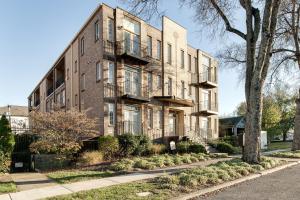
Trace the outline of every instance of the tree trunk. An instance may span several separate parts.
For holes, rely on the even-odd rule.
[[[261,123],[262,101],[262,90],[258,81],[255,88],[254,86],[250,93],[248,100],[248,106],[246,116],[245,140],[245,145],[244,149],[245,149],[243,156],[243,160],[248,163],[259,163],[260,161],[260,141]]]
[[[295,119],[294,134],[292,148],[293,152],[295,150],[300,150],[300,98],[296,100],[296,112]]]
[[[283,142],[286,142],[287,134],[288,133],[283,133]]]

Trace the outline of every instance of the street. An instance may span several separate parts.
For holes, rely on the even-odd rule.
[[[240,184],[209,195],[206,197],[199,197],[194,199],[203,200],[264,200],[300,200],[300,164],[277,172],[249,181]]]

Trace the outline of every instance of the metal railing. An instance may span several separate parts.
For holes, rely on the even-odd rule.
[[[121,41],[118,41],[117,44],[117,53],[120,54],[120,55],[125,53],[131,55],[142,58],[150,58],[148,54],[147,53],[147,46],[143,44],[139,41],[137,41],[130,39],[125,39]]]
[[[118,126],[118,132],[119,136],[121,134],[131,134],[136,135],[145,133],[144,132],[143,127],[144,127],[142,123],[139,121],[122,121],[117,124]]]
[[[61,78],[57,80],[56,83],[56,88],[57,88],[63,84],[65,80],[63,79],[65,78]]]
[[[40,104],[40,100],[35,100],[34,105],[35,106],[41,105]]]
[[[48,96],[53,93],[54,89],[53,86],[47,89],[47,96]]]
[[[144,98],[148,99],[149,97],[149,91],[148,86],[145,86],[140,83],[137,83],[133,81],[126,81],[122,83],[116,88],[115,89],[115,85],[110,83],[106,83],[104,86],[104,97],[107,98],[120,97],[125,95],[129,95],[132,97]]]
[[[202,82],[208,82],[217,83],[217,78],[215,72],[214,73],[213,68],[207,68],[209,69],[199,74],[199,80],[200,84]]]
[[[107,41],[103,41],[103,52],[106,54],[112,55],[116,54],[114,52],[115,45],[116,43],[112,41],[106,40]]]
[[[218,106],[217,102],[215,102],[207,100],[208,101],[199,101],[201,102],[194,104],[196,105],[192,108],[193,110],[193,112],[207,111],[211,111],[216,112],[218,111]]]

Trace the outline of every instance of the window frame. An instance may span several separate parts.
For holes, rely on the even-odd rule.
[[[153,108],[148,108],[147,111],[147,118],[148,122],[147,120],[148,128],[148,129],[152,129],[153,127]]]
[[[102,67],[100,66],[102,66],[99,60],[97,63],[96,61],[96,82],[98,82],[102,80]]]
[[[108,115],[109,119],[108,120],[109,126],[114,126],[115,124],[115,104],[111,103],[108,103],[107,106],[108,111]]]
[[[100,33],[99,24],[99,20],[97,20],[94,24],[95,42],[97,42],[100,38]]]
[[[147,36],[147,55],[151,57],[152,57],[153,46],[152,41],[152,37],[148,35]]]
[[[83,36],[80,41],[80,50],[81,56],[83,56],[85,52],[85,40]]]
[[[115,25],[114,19],[109,17],[108,19],[107,26],[107,31],[108,31],[107,35],[108,33],[107,37],[108,41],[113,42],[114,42],[115,38],[114,40],[115,35],[114,37],[115,33],[114,32],[114,23]]]
[[[184,69],[185,67],[185,61],[184,56],[185,58],[185,53],[183,49],[181,49],[181,57],[180,55],[181,59],[181,69]]]
[[[169,42],[167,45],[167,55],[168,53],[167,58],[167,63],[171,65],[172,63],[172,46]]]
[[[192,70],[192,57],[189,53],[188,55],[188,71],[191,72]]]
[[[81,76],[81,83],[80,88],[81,86],[81,91],[85,91],[86,87],[86,82],[85,84],[86,80],[86,79],[85,75],[86,77],[85,73],[82,73]]]

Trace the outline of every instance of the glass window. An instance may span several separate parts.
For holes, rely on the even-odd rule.
[[[198,67],[198,61],[197,57],[194,57],[194,72],[196,72]]]
[[[157,59],[160,60],[161,58],[161,41],[157,40]]]
[[[191,71],[192,66],[191,59],[191,55],[188,55],[188,70]]]
[[[115,77],[114,76],[114,63],[113,62],[109,62],[108,65],[109,65],[108,68],[108,83],[114,84]]]
[[[77,61],[76,59],[74,66],[74,73],[76,73],[78,69],[77,62]]]
[[[69,80],[69,68],[67,68],[67,80]]]
[[[170,64],[172,64],[172,48],[171,44],[168,44],[168,58],[167,62]]]
[[[185,64],[184,57],[184,52],[185,51],[181,50],[181,68],[184,68],[184,62]]]
[[[85,81],[86,81],[85,78],[85,74],[82,74],[81,77],[81,90],[85,90],[86,89],[85,86],[86,88]]]
[[[96,21],[94,25],[95,27],[94,26],[95,32],[95,41],[99,40],[100,36],[99,23],[99,21]]]
[[[189,96],[193,95],[192,94],[192,87],[193,86],[189,85]]]
[[[61,93],[61,97],[60,102],[61,106],[65,106],[65,91],[64,89]]]
[[[110,41],[114,41],[114,20],[110,18],[108,18],[108,40]]]
[[[163,127],[163,112],[164,111],[160,110],[158,112],[158,126],[161,130]]]
[[[168,95],[170,95],[171,97],[172,93],[172,78],[168,78]]]
[[[136,21],[132,20],[128,18],[124,18],[123,23],[123,25],[124,29],[129,31],[135,34],[140,35],[140,23],[139,23]]]
[[[162,82],[161,75],[157,75],[157,87],[160,88],[162,87]]]
[[[81,50],[81,55],[84,55],[84,47],[85,49],[84,42],[84,37],[82,37],[81,40],[80,44]]]
[[[114,125],[115,121],[115,116],[114,112],[115,114],[115,109],[114,104],[110,103],[108,105],[108,111],[109,121],[109,125]]]
[[[79,95],[75,94],[75,106],[79,105],[78,104],[78,96]]]
[[[151,92],[153,89],[153,83],[152,85],[153,81],[153,77],[151,72],[148,72],[148,83],[149,91]]]
[[[183,100],[185,97],[185,85],[184,81],[181,81],[181,94]]]
[[[152,37],[151,36],[147,36],[147,55],[152,57]]]
[[[96,81],[100,81],[102,76],[102,70],[100,62],[97,62],[96,65]]]
[[[148,108],[148,114],[147,112],[148,116],[147,119],[148,117],[148,128],[153,128],[153,110],[150,108]]]

